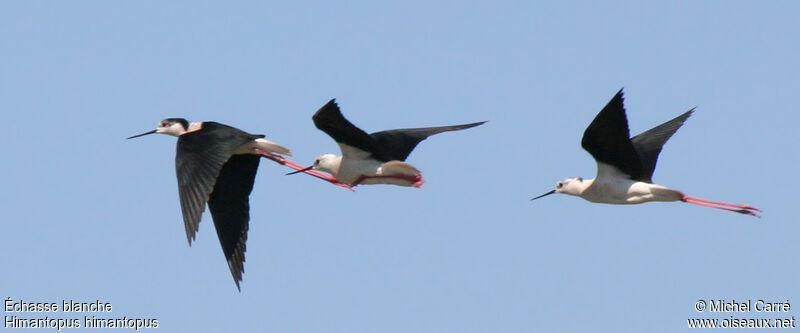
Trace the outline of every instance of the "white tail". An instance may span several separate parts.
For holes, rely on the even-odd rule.
[[[281,154],[283,155],[292,156],[292,155],[289,149],[282,146],[278,144],[262,138],[260,138],[255,140],[255,147],[263,150],[269,152]]]
[[[407,163],[400,161],[391,161],[385,163],[381,165],[380,171],[377,175],[384,176],[409,176],[414,177],[418,176],[422,173],[413,166]]]

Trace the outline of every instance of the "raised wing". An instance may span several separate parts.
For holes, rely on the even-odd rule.
[[[694,107],[692,109],[673,119],[642,133],[633,137],[631,141],[640,159],[643,169],[643,177],[636,180],[651,182],[658,158],[663,146],[666,142],[683,124],[693,113]]]
[[[486,121],[460,125],[421,128],[401,129],[397,129],[378,132],[370,134],[380,149],[380,153],[378,159],[384,161],[398,160],[404,161],[417,145],[428,137],[437,134],[448,131],[455,131],[469,128],[484,124]]]
[[[312,119],[316,127],[324,132],[334,139],[338,143],[347,145],[375,155],[378,149],[372,138],[368,134],[351,123],[344,117],[334,99],[332,99],[315,113],[312,117]]]
[[[204,122],[200,130],[183,134],[178,138],[176,158],[176,169],[181,207],[187,238],[190,244],[194,240],[205,204],[213,190],[218,176],[223,166],[237,148],[249,141],[263,136],[249,134],[238,129],[214,122]]]
[[[599,113],[585,131],[582,140],[582,147],[592,155],[597,162],[601,162],[614,167],[626,174],[632,179],[640,179],[644,175],[642,164],[629,136],[629,130],[623,102],[624,102],[622,90],[620,90]]]
[[[249,196],[252,190],[255,177],[261,156],[249,154],[240,155],[232,155],[224,165],[221,170],[209,199],[208,204],[221,245],[224,254],[234,280],[238,289],[244,271],[243,264],[245,260],[246,243],[249,224]]]

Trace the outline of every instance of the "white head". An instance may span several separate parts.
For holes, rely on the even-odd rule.
[[[150,134],[157,133],[171,135],[175,136],[179,136],[187,132],[189,129],[190,124],[186,119],[180,118],[168,118],[161,121],[156,129],[151,131],[129,137],[128,139],[134,138]]]
[[[313,169],[326,172],[334,175],[338,174],[339,169],[341,164],[342,157],[334,154],[327,153],[321,155],[316,158],[312,166]]]
[[[558,182],[555,189],[542,195],[536,197],[530,200],[534,200],[554,193],[560,193],[578,196],[582,194],[586,187],[587,186],[583,178],[579,177],[569,177],[571,178],[566,178]]]
[[[310,170],[317,170],[329,173],[335,176],[337,175],[341,164],[342,156],[327,153],[321,155],[317,157],[312,165],[306,168],[287,173],[287,175],[295,174],[303,172]]]

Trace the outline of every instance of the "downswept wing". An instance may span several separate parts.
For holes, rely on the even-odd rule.
[[[663,146],[670,137],[680,128],[693,112],[694,108],[673,119],[642,133],[635,136],[631,139],[633,145],[640,158],[643,169],[642,177],[634,179],[641,181],[652,182],[652,176],[654,172],[658,158]]]
[[[379,155],[378,148],[372,137],[365,132],[354,125],[344,117],[334,99],[332,99],[317,111],[312,117],[312,119],[316,127],[330,136],[338,143],[347,145],[370,153],[374,155]]]
[[[630,138],[628,124],[623,103],[624,101],[622,90],[620,90],[597,115],[585,131],[582,140],[582,147],[591,154],[598,163],[604,163],[618,169],[633,179],[641,179],[644,174],[642,164]]]
[[[204,122],[200,130],[183,134],[178,138],[176,158],[176,172],[178,180],[179,193],[186,234],[189,245],[194,240],[205,205],[214,188],[218,176],[223,166],[237,148],[249,141],[263,136],[250,134],[229,126],[213,122]]]
[[[224,165],[221,170],[209,199],[208,204],[222,249],[234,280],[238,289],[244,270],[243,263],[245,259],[246,243],[249,226],[249,196],[253,188],[254,181],[261,156],[249,154],[232,155]]]
[[[393,160],[397,160],[404,161],[417,145],[428,137],[437,134],[448,131],[455,131],[469,128],[484,124],[486,121],[460,125],[421,128],[401,129],[390,130],[372,133],[371,136],[380,148],[380,154],[376,158],[385,162]]]

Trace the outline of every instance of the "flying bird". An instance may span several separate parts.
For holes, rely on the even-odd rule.
[[[304,167],[281,156],[291,156],[290,150],[278,144],[265,139],[263,135],[250,134],[233,127],[215,122],[191,122],[181,118],[169,118],[160,122],[157,128],[151,131],[129,137],[128,139],[156,133],[177,136],[176,169],[181,207],[187,239],[190,245],[195,238],[201,217],[207,202],[229,268],[238,289],[242,277],[249,220],[249,196],[252,190],[260,158],[264,157],[298,170]],[[312,175],[335,183],[330,175],[314,171]]]
[[[582,147],[591,154],[597,163],[597,175],[595,179],[584,179],[580,177],[567,178],[558,182],[555,189],[530,200],[534,200],[555,193],[563,193],[580,197],[591,202],[615,204],[636,204],[653,201],[680,201],[760,217],[757,212],[762,211],[750,205],[728,203],[697,198],[652,182],[652,178],[658,157],[665,143],[683,124],[693,112],[694,108],[673,119],[631,138],[623,102],[623,94],[621,89],[600,112],[584,132]]]
[[[484,124],[486,121],[460,125],[435,127],[387,130],[368,134],[344,118],[334,98],[317,111],[312,118],[315,126],[333,138],[340,147],[342,155],[324,154],[317,157],[312,166],[290,173],[291,174],[309,170],[318,170],[332,174],[339,182],[353,186],[360,184],[389,184],[419,187],[423,182],[420,170],[404,161],[417,145],[428,137],[443,132],[461,130]]]

